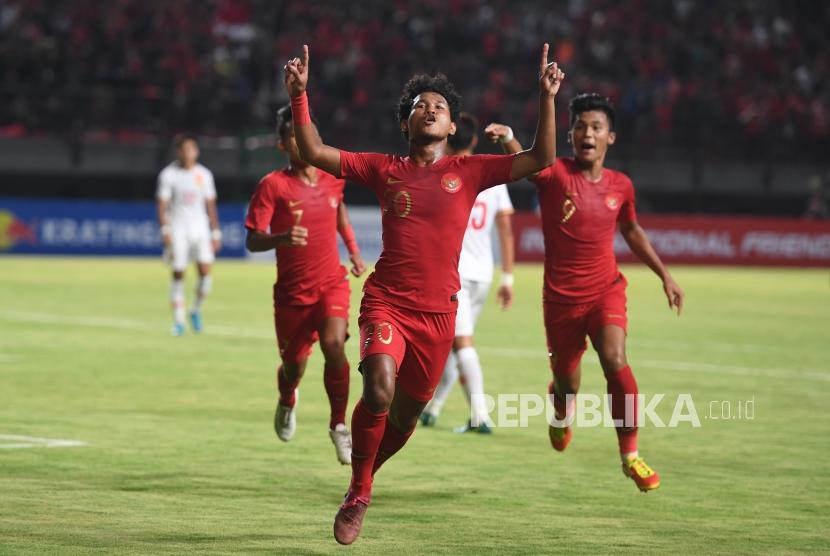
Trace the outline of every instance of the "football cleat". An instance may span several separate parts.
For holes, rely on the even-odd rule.
[[[555,427],[549,424],[549,436],[550,442],[554,450],[561,452],[566,449],[572,439],[573,433],[570,427]]]
[[[338,461],[343,465],[347,465],[351,464],[351,460],[352,440],[350,432],[344,423],[340,423],[335,426],[335,429],[329,431],[329,435],[333,444],[334,444]]]
[[[203,327],[202,317],[200,311],[193,311],[189,313],[190,318],[191,326],[194,332],[198,333],[202,331]]]
[[[419,418],[422,425],[426,427],[431,427],[435,426],[438,416],[426,411],[422,411]]]
[[[287,442],[292,439],[296,431],[296,401],[294,407],[284,406],[278,402],[274,418],[274,428],[276,433],[280,440]]]
[[[472,425],[471,421],[468,421],[466,425],[461,426],[454,429],[454,432],[461,434],[467,433],[492,434],[492,430],[488,424],[484,422],[476,426]]]
[[[175,324],[171,327],[170,332],[171,336],[178,337],[183,335],[185,331],[185,329],[184,324],[180,323],[173,323]]]
[[[646,492],[656,489],[660,486],[660,479],[658,474],[646,464],[642,457],[628,457],[622,464],[622,470],[624,475],[632,479],[642,492]]]
[[[340,544],[345,545],[352,544],[359,535],[361,531],[363,520],[369,504],[369,500],[361,497],[353,497],[348,493],[346,499],[339,509],[335,517],[333,528],[335,540]]]

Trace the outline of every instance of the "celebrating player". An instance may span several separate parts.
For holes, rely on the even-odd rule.
[[[219,226],[216,204],[216,193],[213,176],[210,170],[198,163],[199,149],[195,136],[183,133],[175,138],[176,160],[164,168],[159,175],[157,189],[157,213],[166,257],[172,268],[170,296],[174,319],[171,335],[180,337],[185,331],[185,308],[184,273],[191,257],[195,257],[199,277],[190,316],[192,328],[197,333],[202,331],[201,305],[211,289],[212,281],[210,274],[215,255],[221,248],[222,233]]]
[[[409,144],[409,156],[346,152],[323,144],[310,120],[306,91],[309,65],[308,46],[304,46],[303,56],[289,61],[285,67],[285,84],[290,96],[299,151],[304,160],[330,173],[361,183],[374,191],[382,205],[383,249],[375,270],[367,279],[360,311],[362,396],[353,413],[352,479],[345,499],[334,520],[334,535],[339,544],[351,544],[359,534],[370,499],[374,472],[406,443],[437,384],[452,343],[459,286],[458,261],[463,236],[474,200],[483,189],[535,173],[552,163],[555,156],[554,97],[564,76],[555,63],[547,63],[548,44],[542,50],[539,78],[540,94],[537,139],[532,148],[514,155],[447,156],[447,137],[455,133],[460,97],[445,76],[416,75],[405,86],[399,103],[398,126]]]
[[[273,290],[274,320],[282,364],[277,369],[279,396],[274,421],[276,435],[286,443],[295,435],[297,388],[303,376],[313,344],[319,339],[325,362],[323,378],[331,409],[329,431],[339,461],[343,464],[351,463],[351,435],[345,423],[349,389],[349,365],[344,351],[349,313],[350,290],[346,270],[339,261],[335,229],[339,232],[349,252],[354,276],[360,276],[365,269],[343,202],[344,181],[306,163],[299,156],[290,106],[285,106],[278,112],[277,127],[279,139],[278,148],[288,154],[290,162],[284,170],[271,172],[260,181],[251,199],[245,224],[248,231],[245,246],[253,252],[275,249],[279,276]]]
[[[478,355],[473,343],[474,325],[486,300],[492,279],[494,263],[491,242],[493,224],[497,227],[500,241],[502,268],[502,279],[497,295],[503,309],[511,306],[513,294],[513,241],[511,217],[514,211],[506,186],[502,184],[481,192],[476,198],[463,240],[459,264],[461,287],[458,293],[458,303],[453,344],[439,384],[432,399],[427,405],[420,417],[423,426],[433,426],[460,372],[462,385],[470,407],[470,421],[456,432],[476,432],[486,434],[491,432],[487,419],[487,409],[484,403],[483,373]],[[448,138],[450,155],[468,156],[473,153],[478,141],[478,121],[471,115],[462,112],[456,121],[456,133]]]
[[[660,277],[669,306],[681,312],[684,294],[653,249],[644,231],[637,222],[633,184],[625,174],[603,167],[607,151],[617,138],[614,130],[615,110],[608,99],[592,93],[578,95],[571,100],[569,141],[573,148],[574,158],[561,158],[533,178],[538,188],[545,243],[544,318],[553,377],[548,389],[554,400],[556,420],[548,429],[553,449],[564,451],[573,436],[567,422],[581,379],[581,358],[587,347],[585,337],[589,337],[597,353],[606,378],[612,416],[620,424],[616,427],[623,472],[644,492],[660,486],[660,478],[638,454],[636,402],[637,384],[625,354],[627,323],[626,300],[626,279],[619,271],[613,249],[613,240],[617,227],[632,251]],[[510,127],[492,123],[485,131],[492,140],[501,142],[508,153],[522,150]]]

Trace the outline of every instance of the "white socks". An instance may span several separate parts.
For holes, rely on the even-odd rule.
[[[174,322],[178,324],[183,324],[185,320],[185,310],[184,281],[174,279],[171,281],[170,292],[170,300],[174,315]]]
[[[470,346],[457,350],[456,355],[464,389],[470,405],[471,426],[477,426],[488,420],[488,413],[484,398],[483,373],[477,352],[474,347]]]
[[[196,293],[191,311],[193,312],[199,312],[203,301],[211,291],[212,285],[212,277],[208,275],[203,277],[199,277],[197,284]]]
[[[425,411],[437,417],[446,401],[459,375],[457,358],[454,352],[450,351],[440,382],[436,389],[433,397],[426,407]]]

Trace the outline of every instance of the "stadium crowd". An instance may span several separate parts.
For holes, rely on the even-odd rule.
[[[114,135],[170,133],[184,128],[218,135],[271,128],[275,108],[285,101],[281,67],[306,42],[311,43],[314,73],[313,103],[332,143],[356,148],[386,145],[399,140],[391,122],[401,85],[414,72],[441,70],[456,82],[468,108],[483,121],[509,121],[529,136],[536,116],[535,84],[531,71],[540,42],[552,41],[555,59],[569,72],[562,99],[577,91],[599,91],[618,104],[621,125],[635,149],[657,144],[706,144],[708,148],[753,149],[757,140],[773,140],[812,154],[826,152],[830,134],[830,3],[801,0],[644,0],[478,1],[474,0],[273,2],[268,0],[114,0],[110,1],[6,0],[0,7],[0,134],[11,135],[37,132],[96,131]]]

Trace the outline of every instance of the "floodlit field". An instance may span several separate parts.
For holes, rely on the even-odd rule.
[[[379,472],[362,536],[352,548],[337,547],[331,533],[332,519],[348,484],[349,468],[338,465],[327,432],[327,411],[319,352],[314,355],[301,393],[296,439],[284,445],[271,430],[275,390],[270,288],[274,273],[272,265],[219,262],[213,295],[205,306],[206,331],[200,336],[168,337],[167,270],[157,260],[4,258],[0,260],[0,554],[117,553],[121,554],[242,553],[320,554],[346,551],[360,554],[611,553],[783,553],[830,551],[830,451],[827,434],[830,429],[830,284],[827,271],[675,268],[675,276],[689,296],[682,318],[670,314],[658,282],[645,268],[628,266],[630,326],[629,358],[644,394],[666,394],[656,413],[668,422],[679,394],[691,394],[702,427],[643,428],[640,451],[663,478],[660,490],[643,495],[620,472],[613,429],[579,428],[567,453],[552,452],[543,417],[531,417],[526,428],[498,428],[491,437],[455,435],[450,429],[466,421],[462,391],[455,391],[435,429],[418,430],[406,448]],[[488,393],[543,393],[549,379],[540,308],[541,266],[518,268],[516,306],[502,314],[492,302],[479,321],[478,341]],[[605,387],[594,353],[585,358],[583,392],[604,393]],[[84,446],[17,447],[37,441],[13,436],[82,441]],[[355,336],[359,286],[353,284],[352,331]],[[351,407],[359,393],[359,375],[353,371]],[[348,355],[356,368],[357,341],[348,342]],[[737,411],[754,408],[753,419]]]

